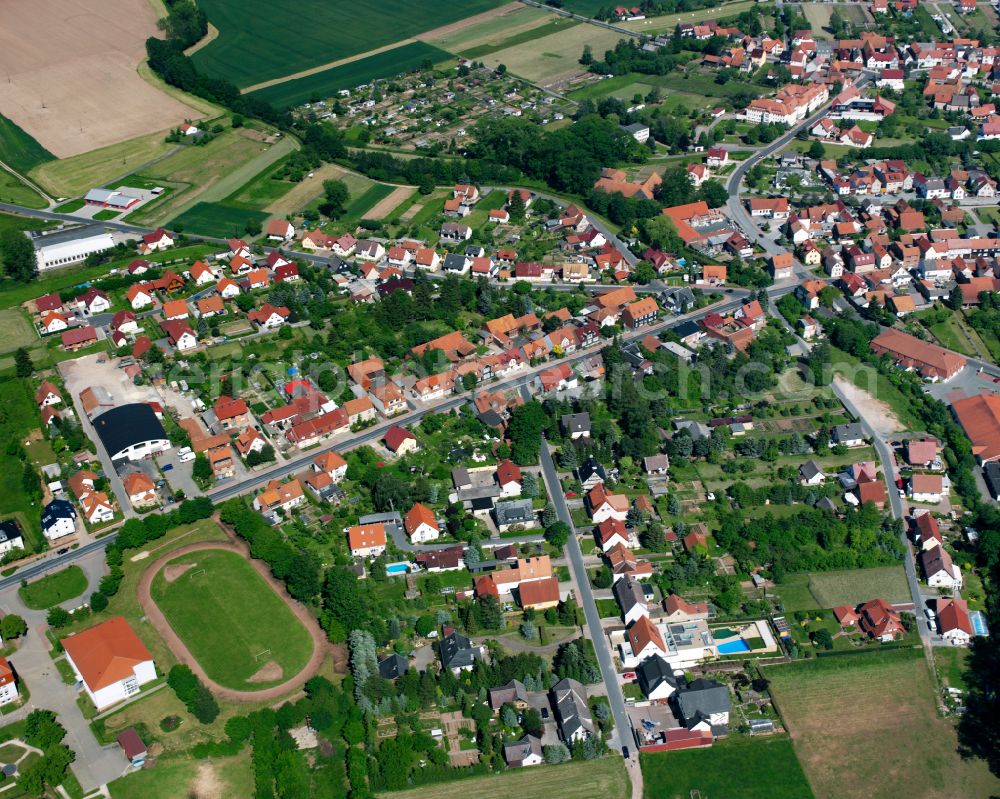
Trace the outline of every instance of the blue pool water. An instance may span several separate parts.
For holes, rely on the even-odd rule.
[[[736,640],[726,642],[718,645],[718,651],[720,655],[731,654],[750,651],[750,648],[746,641],[741,638],[737,638]]]
[[[975,635],[980,636],[985,636],[989,634],[985,617],[983,613],[979,611],[973,611],[969,613],[971,623],[973,627]]]
[[[398,575],[407,573],[409,569],[409,562],[397,562],[386,565],[386,571],[387,575]]]

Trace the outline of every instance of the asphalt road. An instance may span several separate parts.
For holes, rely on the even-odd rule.
[[[547,490],[560,520],[567,524],[573,532],[564,550],[568,555],[568,561],[581,595],[578,599],[584,610],[587,625],[607,691],[615,725],[615,737],[619,746],[630,746],[630,752],[636,750],[621,688],[614,665],[607,638],[604,633],[584,562],[581,548],[572,519],[563,494],[547,442],[543,440],[541,448],[541,465]]]
[[[105,548],[117,538],[117,531],[94,541],[83,545],[62,555],[56,555],[54,550],[52,555],[38,560],[27,566],[21,567],[14,575],[0,580],[0,590],[19,585],[22,580],[28,580],[54,570],[68,565],[88,554]]]

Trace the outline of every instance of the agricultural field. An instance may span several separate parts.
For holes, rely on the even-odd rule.
[[[515,44],[544,36],[581,23],[542,10],[516,4],[508,10],[499,9],[491,18],[455,29],[441,29],[422,35],[418,38],[444,50],[471,58],[477,58]]]
[[[622,760],[617,757],[606,757],[596,760],[582,761],[556,766],[538,766],[527,769],[511,770],[499,774],[452,781],[408,790],[379,794],[379,799],[464,799],[471,796],[488,796],[492,799],[521,799],[528,794],[542,796],[552,799],[627,799],[630,795],[630,783]]]
[[[652,35],[663,33],[671,34],[679,23],[698,23],[711,19],[715,19],[739,14],[752,8],[760,8],[754,0],[738,0],[738,1],[680,13],[651,17],[645,20],[627,21],[620,26],[642,33]]]
[[[586,70],[578,63],[585,45],[590,45],[594,53],[601,54],[614,47],[622,37],[620,33],[587,24],[582,24],[547,36],[502,49],[484,56],[481,60],[489,67],[495,67],[503,63],[512,74],[542,85],[548,85]]]
[[[347,0],[302,0],[292,14],[275,16],[273,4],[260,0],[204,0],[200,5],[220,35],[192,56],[194,63],[207,74],[228,79],[242,88],[290,75],[411,38],[439,27],[453,24],[501,5],[501,0],[468,0],[462,3],[441,3],[436,0],[390,0],[377,4],[360,4]]]
[[[104,185],[115,178],[139,167],[146,163],[167,153],[174,146],[165,142],[162,132],[141,136],[116,144],[92,150],[80,155],[45,163],[32,170],[29,177],[55,197],[73,197],[81,195],[91,188]]]
[[[738,797],[742,799],[807,799],[814,796],[788,737],[735,738],[718,743],[709,749],[679,751],[640,755],[644,784],[644,799],[688,799],[699,794],[703,797]]]
[[[243,209],[221,203],[199,202],[174,218],[170,222],[171,228],[191,234],[218,237],[241,237],[245,234],[248,225],[261,224],[269,217],[265,212]]]
[[[238,690],[265,688],[297,675],[307,663],[312,653],[312,638],[284,602],[242,556],[226,550],[203,550],[180,556],[166,565],[153,579],[151,595],[173,629],[181,638],[209,676],[221,685]]]
[[[846,604],[855,605],[873,598],[883,598],[890,602],[906,602],[910,600],[910,593],[903,566],[891,566],[876,568],[788,575],[775,589],[781,598],[786,611],[827,609]]]
[[[137,224],[160,225],[191,208],[197,203],[219,203],[225,201],[296,148],[296,144],[290,137],[282,138],[273,144],[261,140],[262,136],[258,131],[242,128],[226,130],[204,145],[185,147],[144,170],[139,177],[162,182],[175,189],[160,200],[143,207],[129,215],[128,221]]]
[[[834,38],[829,30],[831,16],[835,9],[843,20],[856,26],[862,26],[872,20],[862,6],[857,4],[841,4],[833,5],[821,3],[803,3],[801,9],[809,22],[816,38],[828,40]]]
[[[451,54],[424,42],[416,41],[301,77],[277,83],[250,93],[278,107],[297,106],[312,101],[330,97],[341,89],[349,89],[376,79],[387,78],[419,68],[427,62],[434,64],[451,59]]]
[[[770,688],[814,793],[824,799],[896,799],[943,799],[957,796],[984,797],[996,793],[1000,785],[981,760],[963,760],[958,753],[954,722],[938,716],[930,670],[920,647],[822,658],[764,669]],[[871,757],[859,757],[859,752],[878,753]]]
[[[164,131],[200,114],[196,109],[142,79],[135,68],[145,57],[145,38],[157,35],[157,14],[148,0],[121,0],[115,3],[94,3],[83,0],[8,0],[4,5],[4,47],[0,49],[0,68],[7,79],[0,83],[0,109],[48,152],[61,159],[158,131]]]
[[[22,586],[18,590],[19,596],[27,607],[36,610],[44,610],[80,596],[86,591],[88,584],[87,576],[78,565],[71,565],[64,569],[53,573]]]

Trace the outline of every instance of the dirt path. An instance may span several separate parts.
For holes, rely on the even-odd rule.
[[[316,621],[305,607],[290,597],[282,584],[272,576],[266,564],[250,557],[249,548],[245,542],[235,538],[225,526],[220,525],[230,538],[229,542],[208,541],[185,545],[162,556],[147,567],[138,584],[137,594],[140,605],[149,620],[181,663],[187,664],[215,694],[230,701],[251,702],[274,700],[302,687],[307,680],[317,672],[330,650],[326,637]],[[221,686],[207,675],[201,665],[170,626],[164,615],[151,597],[151,585],[154,578],[172,559],[194,552],[219,549],[234,552],[245,558],[257,572],[284,602],[309,633],[313,641],[313,651],[309,660],[300,672],[279,685],[261,690],[241,691]]]
[[[406,200],[415,191],[415,187],[399,187],[378,203],[365,214],[371,219],[382,219],[388,216],[392,211]]]
[[[838,388],[859,410],[864,418],[879,435],[887,436],[905,429],[890,407],[886,402],[877,399],[867,392],[837,374],[834,378]]]

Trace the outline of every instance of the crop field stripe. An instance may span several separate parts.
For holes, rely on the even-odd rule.
[[[453,58],[449,53],[426,43],[417,41],[356,61],[293,80],[284,82],[250,93],[249,96],[260,98],[278,107],[300,105],[311,100],[328,97],[341,89],[349,89],[376,79],[388,78],[418,68],[426,59],[436,63]]]
[[[0,115],[0,160],[15,170],[24,173],[45,162],[55,160],[55,156],[46,149],[36,140],[10,119]]]
[[[185,231],[201,235],[213,236],[242,235],[244,227],[248,222],[256,220],[262,223],[268,216],[265,212],[246,209],[218,203],[199,202],[170,221],[171,228],[181,225]]]
[[[460,3],[437,0],[384,0],[378,3],[359,3],[354,0],[300,0],[293,13],[262,0],[200,0],[199,5],[219,31],[219,36],[192,56],[194,63],[206,73],[226,78],[243,87],[303,71],[319,65],[391,44],[490,10],[504,4],[508,0],[464,0]]]

